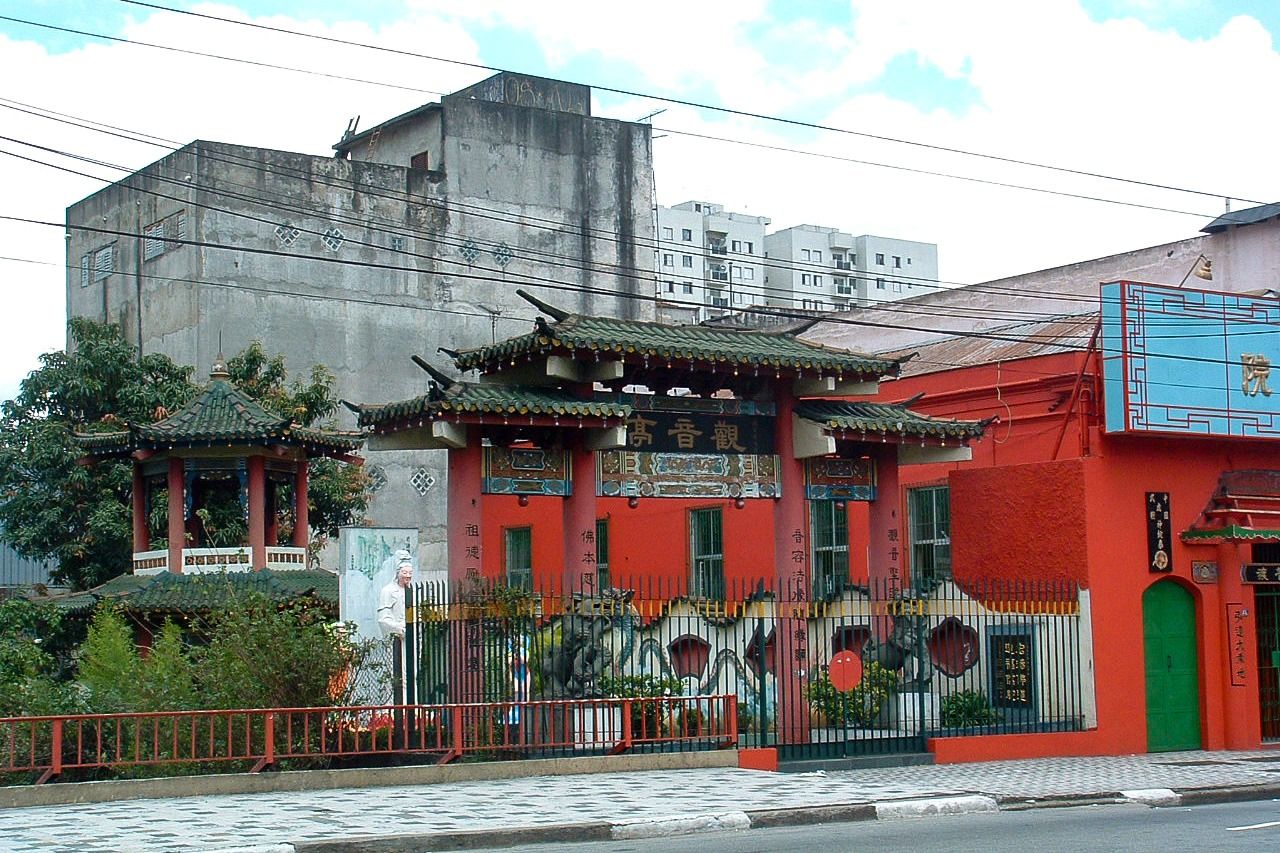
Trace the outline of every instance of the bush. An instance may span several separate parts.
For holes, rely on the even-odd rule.
[[[74,685],[60,679],[61,667],[57,658],[50,650],[49,638],[60,631],[60,619],[58,613],[47,605],[40,605],[21,599],[0,600],[0,716],[31,716],[73,713],[82,710],[79,694]]]
[[[862,678],[857,686],[846,692],[837,691],[826,671],[811,682],[808,688],[808,700],[811,708],[815,711],[831,726],[868,726],[876,719],[887,700],[897,692],[899,677],[896,671],[887,668],[876,662],[870,662],[865,667]]]
[[[613,698],[651,699],[655,701],[637,702],[632,704],[631,713],[632,736],[638,738],[651,738],[661,736],[667,728],[663,706],[668,703],[659,702],[660,697],[680,696],[685,686],[679,679],[658,677],[650,674],[621,676],[603,676],[598,683],[604,695]]]
[[[949,695],[943,698],[941,704],[941,723],[944,728],[961,728],[996,724],[998,716],[985,694],[978,690],[967,689]]]
[[[118,610],[108,604],[103,604],[95,612],[79,654],[79,679],[87,691],[90,707],[97,713],[114,713],[138,710],[141,664],[132,631]]]

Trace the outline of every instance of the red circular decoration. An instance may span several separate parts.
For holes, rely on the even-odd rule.
[[[845,650],[837,653],[832,659],[829,666],[829,674],[832,685],[838,692],[848,692],[855,688],[861,680],[863,673],[863,666],[861,658],[852,651]]]

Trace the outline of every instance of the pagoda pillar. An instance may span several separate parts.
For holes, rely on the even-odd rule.
[[[568,452],[571,459],[571,489],[562,506],[563,534],[563,569],[562,580],[565,596],[577,591],[586,593],[595,590],[596,562],[596,485],[595,452],[584,445],[583,431],[579,431],[578,440]]]
[[[248,456],[246,463],[248,479],[248,542],[250,553],[250,570],[256,570],[266,567],[266,492],[265,459],[258,455]]]
[[[482,448],[479,433],[476,427],[469,425],[466,429],[466,446],[448,449],[447,504],[447,526],[448,578],[451,585],[457,584],[470,577],[480,577],[482,570],[482,528],[481,507],[482,485]]]
[[[178,457],[170,457],[168,461],[167,483],[168,495],[168,570],[173,573],[182,573],[183,564],[182,560],[185,541],[185,476],[183,460]]]
[[[780,496],[774,505],[775,577],[778,613],[775,641],[775,674],[777,690],[777,730],[780,743],[806,743],[809,738],[809,715],[805,689],[809,676],[808,612],[811,596],[810,553],[803,461],[796,458],[794,443],[794,398],[789,380],[776,384],[775,453],[778,459]]]
[[[1261,719],[1259,709],[1259,672],[1257,656],[1255,601],[1253,588],[1243,583],[1241,545],[1237,542],[1225,542],[1218,546],[1219,592],[1224,609],[1223,628],[1225,635],[1222,645],[1225,666],[1221,671],[1225,727],[1224,748],[1231,750],[1257,749],[1261,743]]]
[[[868,552],[868,572],[873,609],[872,630],[874,638],[879,641],[887,640],[892,632],[893,620],[879,604],[893,597],[902,587],[903,544],[906,539],[904,527],[899,512],[899,486],[897,444],[884,444],[872,452],[875,468],[875,497],[868,509],[870,542]]]
[[[304,454],[298,461],[295,476],[294,503],[294,524],[292,540],[295,547],[307,548],[309,541],[309,463]]]
[[[147,486],[140,462],[134,461],[132,468],[132,506],[133,552],[138,553],[146,551],[150,548],[147,505]]]

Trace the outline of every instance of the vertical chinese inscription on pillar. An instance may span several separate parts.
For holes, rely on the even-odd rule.
[[[464,628],[464,663],[465,671],[470,674],[479,674],[482,669],[481,659],[482,647],[482,631],[480,619],[467,619]],[[479,524],[467,524],[464,528],[464,537],[465,573],[468,581],[478,580],[481,575],[481,542]]]
[[[889,580],[889,595],[895,594],[900,588],[901,571],[900,566],[901,553],[900,548],[899,530],[895,527],[887,530],[885,535],[889,546],[886,550],[889,560],[888,568]]]
[[[595,534],[594,530],[581,530],[580,535],[582,546],[580,558],[581,569],[580,574],[581,591],[591,594],[595,593],[596,567],[597,562]]]
[[[792,646],[794,662],[799,670],[804,670],[808,660],[807,641],[808,637],[807,622],[803,621],[807,615],[805,604],[809,599],[808,590],[808,579],[807,552],[804,533],[801,529],[797,528],[790,533],[793,547],[790,553],[792,565],[791,578],[791,598],[794,603],[794,614],[799,621],[795,623]]]
[[[1169,493],[1146,493],[1146,501],[1149,571],[1153,573],[1167,573],[1172,571],[1172,562],[1170,556],[1170,506]]]
[[[1247,641],[1249,634],[1247,626],[1250,611],[1241,604],[1230,603],[1226,605],[1229,640],[1231,679],[1231,686],[1247,686]]]

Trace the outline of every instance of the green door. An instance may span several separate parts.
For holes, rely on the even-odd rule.
[[[1143,595],[1148,751],[1155,752],[1201,748],[1198,664],[1195,607],[1191,594],[1175,582],[1166,580],[1152,585]]]

